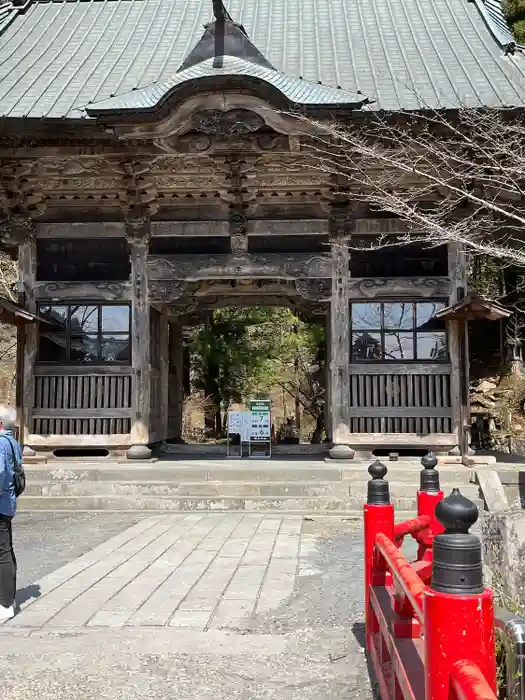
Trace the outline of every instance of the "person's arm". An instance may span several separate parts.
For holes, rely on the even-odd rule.
[[[0,438],[0,483],[4,488],[5,480],[6,476],[8,472],[8,465],[9,465],[6,447],[9,449],[9,445],[7,445],[7,438]]]

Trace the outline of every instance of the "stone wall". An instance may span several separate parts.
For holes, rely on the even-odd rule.
[[[519,510],[511,511],[496,513],[487,513],[482,520],[482,535],[485,569],[485,580],[487,584],[492,586],[497,596],[505,603],[511,602],[520,606],[525,605],[525,512]]]

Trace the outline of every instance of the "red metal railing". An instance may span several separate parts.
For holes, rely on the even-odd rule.
[[[418,491],[418,518],[394,524],[394,507],[389,503],[388,486],[384,479],[386,467],[376,462],[369,470],[374,479],[370,482],[368,503],[364,506],[366,646],[383,700],[496,700],[496,667],[494,629],[494,612],[491,590],[483,588],[477,558],[479,540],[468,533],[468,527],[477,518],[475,506],[455,491],[447,500],[441,490]],[[410,563],[400,550],[406,536],[412,536],[419,544],[417,560]],[[436,517],[436,506],[443,501],[438,512],[449,513],[446,530]],[[439,562],[433,555],[436,536],[439,547]],[[461,521],[461,507],[466,514],[465,521]],[[458,584],[447,589],[447,581]],[[477,543],[474,548],[468,546],[473,542]]]

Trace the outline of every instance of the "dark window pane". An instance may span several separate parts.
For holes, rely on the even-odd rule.
[[[108,333],[123,332],[129,332],[130,324],[130,307],[121,305],[119,306],[101,306],[102,318],[102,332]]]
[[[43,362],[49,362],[62,363],[67,361],[67,336],[64,334],[56,334],[41,335],[39,339],[38,356],[38,361]]]
[[[73,362],[96,362],[100,359],[98,335],[84,335],[82,336],[72,336],[71,341],[70,360]]]
[[[390,329],[413,329],[414,314],[413,303],[408,303],[384,303],[384,327]]]
[[[426,332],[417,334],[417,355],[418,359],[427,360],[443,360],[447,358],[446,333],[442,332]]]
[[[423,302],[417,304],[417,326],[419,327],[434,317],[437,312],[445,308],[445,304],[442,302]]]
[[[381,329],[381,315],[380,311],[381,305],[378,303],[357,303],[352,305],[352,311],[351,315],[352,321],[352,326],[353,330]]]
[[[413,333],[399,332],[397,333],[385,333],[385,344],[384,355],[386,360],[410,360],[414,359],[413,339]]]
[[[39,308],[39,314],[44,318],[52,322],[58,327],[62,327],[65,329],[67,325],[67,316],[68,308],[67,306],[51,305],[41,305]]]
[[[382,360],[381,337],[379,333],[372,333],[365,332],[361,333],[352,333],[352,347],[351,352],[353,361],[372,360]]]
[[[130,348],[129,334],[104,334],[101,339],[101,359],[106,362],[130,362],[131,359]]]
[[[99,306],[71,306],[71,318],[70,322],[71,326],[71,333],[75,334],[88,333],[98,333],[98,320]]]

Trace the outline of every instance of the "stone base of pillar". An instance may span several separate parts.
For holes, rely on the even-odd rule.
[[[329,451],[329,456],[331,459],[344,460],[349,460],[354,459],[355,455],[355,451],[348,445],[340,444],[335,444]]]
[[[22,453],[23,457],[32,457],[36,455],[36,452],[32,448],[27,445],[25,445],[24,444]]]
[[[146,460],[152,458],[152,451],[145,445],[140,445],[132,445],[126,452],[127,459],[134,460]]]

